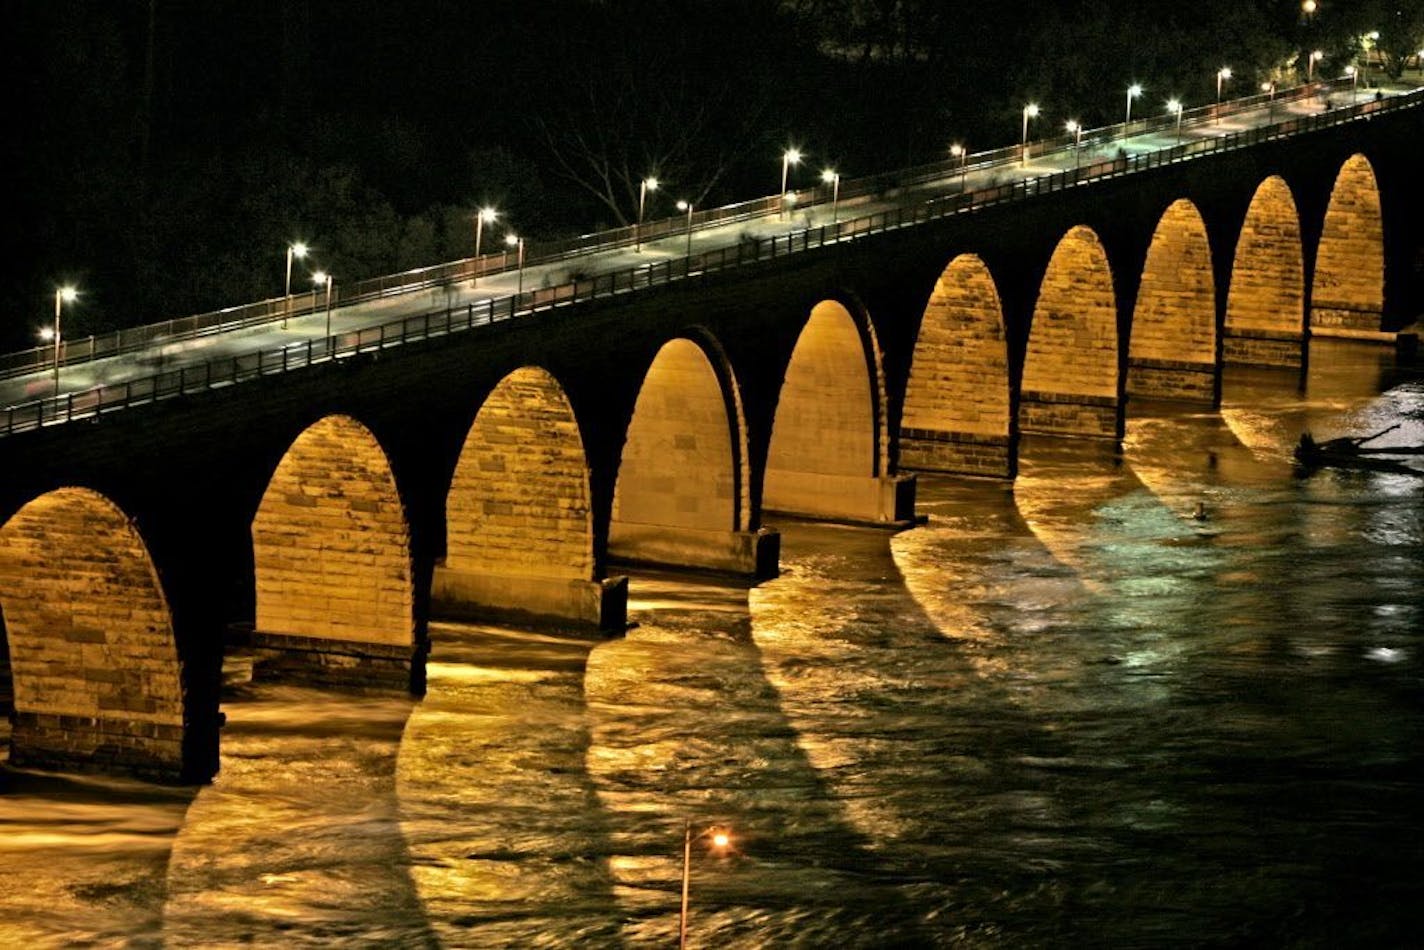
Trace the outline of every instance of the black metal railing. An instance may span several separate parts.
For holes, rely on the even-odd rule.
[[[767,238],[744,238],[735,244],[686,257],[664,260],[522,293],[426,312],[375,326],[251,353],[217,358],[140,378],[29,402],[0,410],[0,436],[65,422],[301,368],[355,354],[410,343],[579,302],[633,292],[708,273],[754,264],[1009,202],[1020,201],[1089,183],[1216,153],[1250,147],[1269,140],[1291,137],[1424,103],[1424,89],[1408,93],[1136,155],[1095,159],[1074,169],[970,191],[957,191],[863,216]],[[481,265],[483,257],[366,282],[342,304],[392,293],[396,287],[437,286],[458,278],[415,277],[443,269]],[[775,199],[762,199],[763,211],[776,209]]]

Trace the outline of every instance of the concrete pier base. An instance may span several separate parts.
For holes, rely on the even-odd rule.
[[[1115,397],[1070,393],[1024,392],[1021,397],[1019,415],[1021,433],[1114,440],[1121,437],[1119,405]]]
[[[863,523],[911,523],[915,517],[916,481],[914,475],[868,476],[833,475],[790,471],[767,470],[763,503],[766,510],[802,517]]]
[[[252,645],[255,652],[254,679],[292,682],[376,694],[424,694],[425,660],[429,647],[425,642],[398,645],[279,634],[259,630],[252,633]]]
[[[1132,357],[1128,363],[1127,394],[1150,399],[1205,403],[1210,404],[1215,400],[1216,384],[1215,367],[1209,364]]]
[[[1009,436],[987,435],[974,433],[901,428],[899,465],[902,469],[994,478],[1012,478],[1016,473],[1016,460]]]
[[[715,531],[669,526],[617,523],[609,547],[610,558],[623,563],[676,567],[732,573],[760,580],[776,577],[779,572],[779,532],[765,528],[754,531]]]
[[[1302,334],[1253,329],[1227,329],[1223,341],[1223,362],[1229,364],[1297,368],[1303,365],[1304,339]]]
[[[465,571],[437,565],[434,571],[431,596],[431,614],[438,619],[470,620],[487,619],[523,619],[567,621],[609,632],[621,632],[627,626],[627,578],[621,576],[598,580],[585,580]]]
[[[202,781],[208,776],[187,774],[184,765],[184,728],[180,725],[112,717],[96,717],[19,712],[14,714],[10,761],[11,766],[82,772],[122,773],[165,782]]]

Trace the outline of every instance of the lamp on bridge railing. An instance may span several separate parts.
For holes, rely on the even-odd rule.
[[[822,183],[831,184],[833,192],[832,213],[832,224],[836,223],[838,219],[838,200],[840,176],[838,172],[829,168],[822,171],[821,176]]]
[[[639,251],[641,246],[641,229],[643,221],[647,193],[656,190],[659,184],[657,177],[650,176],[643,179],[640,184],[640,193],[638,215],[635,227],[635,251]]]
[[[789,172],[790,167],[799,164],[803,156],[797,148],[791,147],[783,152],[781,179],[779,207],[779,215],[784,216]]]
[[[1223,84],[1232,77],[1232,69],[1228,66],[1223,66],[1216,72],[1216,113],[1215,120],[1217,124],[1220,124],[1220,107],[1222,94]]]
[[[1302,0],[1301,8],[1306,18],[1308,24],[1313,22],[1313,17],[1317,9],[1317,5],[1316,0]]]
[[[1347,65],[1344,69],[1344,75],[1352,80],[1352,96],[1351,100],[1353,105],[1356,97],[1358,86],[1359,72],[1354,65]]]
[[[517,294],[522,294],[523,273],[525,254],[525,239],[512,233],[505,236],[505,244],[509,247],[513,247],[517,248]]]
[[[1179,100],[1174,98],[1167,101],[1166,107],[1169,114],[1175,114],[1176,118],[1176,143],[1180,146],[1182,137],[1181,125],[1183,110],[1183,103]]]
[[[487,206],[480,209],[476,215],[475,253],[475,267],[478,268],[481,251],[483,226],[487,223],[492,223],[496,220],[498,213],[493,207]],[[472,286],[477,286],[478,271],[477,269],[472,280]]]
[[[1308,82],[1313,82],[1313,76],[1315,64],[1324,58],[1324,51],[1316,49],[1312,51],[1308,57],[1308,73],[1307,78]]]
[[[966,146],[961,143],[955,143],[950,146],[949,152],[951,156],[959,160],[961,175],[961,193],[966,190],[967,165],[967,156],[968,154]]]
[[[308,251],[308,247],[305,243],[298,241],[288,245],[286,251],[286,274],[284,296],[285,306],[282,327],[286,328],[291,306],[291,283],[292,263],[294,258],[301,259],[305,257]]]
[[[1022,127],[1021,140],[1022,164],[1026,165],[1028,156],[1027,143],[1028,128],[1029,120],[1039,115],[1039,108],[1037,104],[1033,103],[1026,104],[1022,111]]]
[[[40,339],[46,342],[53,341],[54,346],[53,367],[53,379],[55,396],[59,395],[59,372],[61,360],[61,345],[62,337],[61,326],[62,308],[64,303],[71,303],[77,299],[78,293],[76,288],[67,285],[55,290],[55,306],[53,327],[43,327],[39,332]]]
[[[1075,171],[1080,167],[1081,141],[1081,137],[1083,129],[1082,125],[1076,120],[1070,119],[1065,124],[1065,130],[1070,134],[1075,136],[1074,148],[1075,160]]]
[[[325,338],[329,339],[331,335],[331,315],[333,280],[332,274],[319,270],[312,274],[313,288],[313,307],[315,308],[318,289],[324,287],[325,291]]]
[[[681,885],[681,900],[679,922],[679,948],[686,948],[690,881],[691,846],[693,842],[706,838],[710,839],[712,850],[719,856],[725,856],[733,843],[729,830],[723,827],[715,826],[707,828],[695,836],[691,833],[691,820],[685,822],[685,828]]]
[[[676,204],[677,209],[686,213],[687,217],[686,228],[686,256],[691,258],[692,226],[693,205],[690,201],[680,200]]]
[[[1266,81],[1261,83],[1260,87],[1261,91],[1268,94],[1268,122],[1274,125],[1274,96],[1276,89],[1276,85],[1274,81]]]
[[[1128,87],[1126,95],[1126,105],[1125,124],[1129,124],[1131,120],[1132,104],[1134,99],[1142,94],[1143,88],[1140,84],[1134,83]]]

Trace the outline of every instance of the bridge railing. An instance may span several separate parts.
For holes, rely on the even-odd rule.
[[[320,312],[326,303],[305,290],[288,297],[275,297],[231,308],[61,342],[57,359],[61,366],[73,365],[209,335],[269,324],[277,320]],[[666,237],[741,220],[748,220],[781,210],[780,196],[769,196],[725,206],[683,214],[563,240],[542,242],[525,256],[526,266],[550,263]],[[507,272],[515,267],[511,253],[502,251],[359,281],[334,288],[334,305],[344,306]],[[859,198],[889,198],[913,188],[950,183],[956,175],[1022,159],[1022,147],[1010,146],[966,155],[963,167],[955,158],[895,171],[845,180],[840,187],[840,200],[853,205]],[[1330,80],[1281,91],[1271,96],[1260,94],[1186,111],[1183,115],[1182,128],[1198,127],[1237,110],[1255,108],[1269,100],[1292,102],[1348,85],[1350,80]],[[1175,127],[1175,117],[1158,115],[1084,132],[1082,145],[1089,148],[1136,135]],[[0,355],[0,379],[11,378],[54,366],[56,355],[53,344]],[[1075,144],[1067,134],[1039,138],[1028,144],[1029,159]],[[802,206],[824,203],[831,198],[829,186],[821,185],[795,190],[810,197]]]
[[[1375,114],[1424,105],[1424,90],[1298,118],[1264,128],[1244,130],[1137,155],[1101,159],[1077,168],[1020,181],[942,195],[920,202],[769,238],[747,238],[735,244],[682,258],[669,259],[457,307],[438,309],[383,324],[251,353],[208,360],[137,379],[43,399],[0,410],[0,436],[94,416],[140,404],[213,389],[366,352],[397,346],[585,301],[629,293],[700,275],[762,262],[1005,203],[1021,201],[1092,182],[1364,119]]]

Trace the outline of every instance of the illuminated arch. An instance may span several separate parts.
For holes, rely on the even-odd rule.
[[[1336,180],[1326,213],[1316,261],[1312,291],[1311,323],[1312,327],[1378,331],[1384,307],[1384,237],[1380,193],[1372,165],[1365,156],[1356,153],[1344,163]]]
[[[609,536],[610,552],[616,557],[632,560],[735,569],[741,568],[724,557],[728,534],[749,531],[745,435],[739,395],[724,357],[711,345],[683,337],[671,340],[658,351],[643,380],[626,434],[615,487]]]
[[[874,478],[885,470],[887,447],[883,436],[884,398],[879,356],[871,327],[865,326],[870,352],[854,316],[842,303],[827,299],[813,307],[794,348],[779,395],[769,448],[763,492],[763,508],[833,515],[847,514],[837,498],[841,486]]]
[[[1258,186],[1247,211],[1236,248],[1227,302],[1223,349],[1224,360],[1231,363],[1263,365],[1298,366],[1302,358],[1304,282],[1301,239],[1298,210],[1288,184],[1278,176],[1270,176]]]
[[[1018,424],[1023,432],[1107,438],[1120,437],[1118,348],[1115,299],[1109,262],[1098,236],[1087,226],[1073,226],[1058,243],[1047,266],[1035,305],[1025,359]]]
[[[999,294],[993,276],[979,257],[967,254],[955,257],[940,275],[926,307],[916,341],[902,415],[900,434],[900,465],[905,468],[1007,477],[1013,475],[1011,402],[1007,337]]]
[[[334,415],[320,419],[297,437],[275,470],[252,524],[256,585],[256,630],[262,634],[408,647],[415,639],[412,572],[408,522],[387,457],[371,431],[348,416]]]
[[[14,688],[15,730],[12,739],[12,763],[87,768],[110,764],[119,770],[173,776],[183,773],[185,705],[181,665],[168,601],[145,542],[132,521],[107,497],[86,488],[63,487],[28,502],[0,530],[0,599],[8,632]]]
[[[1216,357],[1216,298],[1210,246],[1205,224],[1194,203],[1180,198],[1168,207],[1154,231],[1143,270],[1129,338],[1127,393],[1160,398],[1210,401],[1214,398]]]

